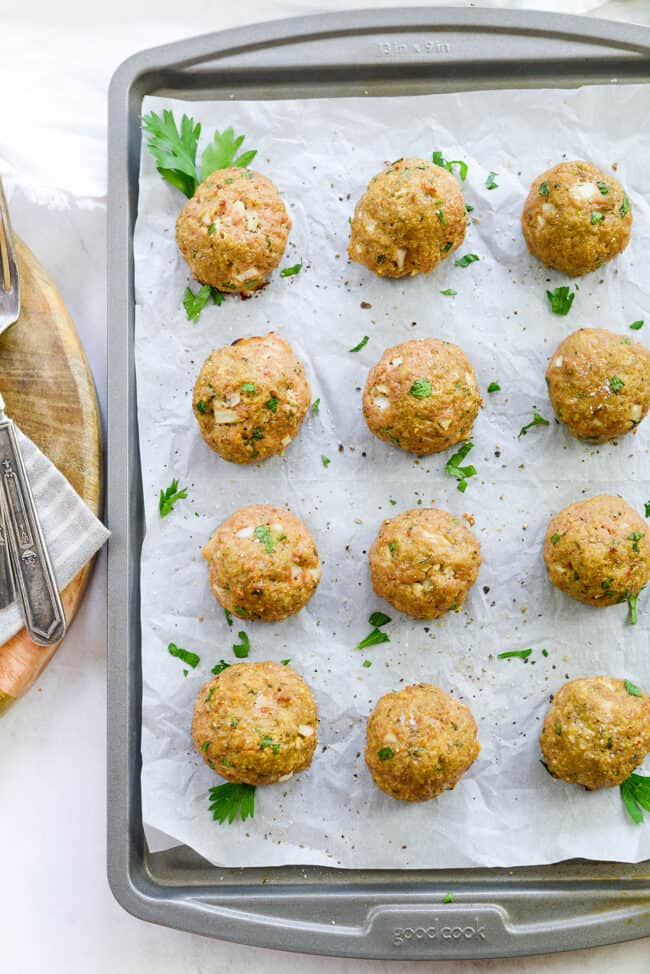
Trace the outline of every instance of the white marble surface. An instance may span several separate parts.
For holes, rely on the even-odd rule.
[[[15,974],[136,974],[151,970],[159,974],[237,971],[319,974],[323,972],[399,972],[412,969],[407,962],[366,962],[290,955],[216,942],[143,923],[127,915],[113,900],[105,879],[105,560],[101,559],[82,609],[65,644],[35,689],[0,722],[0,877],[0,969]],[[68,302],[89,355],[103,406],[105,399],[104,228],[102,209],[69,211],[64,196],[58,196],[58,210],[44,210],[38,201],[51,198],[51,186],[96,199],[103,197],[105,182],[105,92],[113,68],[132,51],[184,36],[269,18],[357,6],[389,6],[398,4],[341,0],[241,0],[231,5],[202,0],[115,0],[92,13],[87,0],[25,0],[0,6],[0,170],[12,182],[15,226],[51,270]],[[415,969],[464,974],[471,972],[601,972],[614,967],[621,974],[647,974],[650,939],[591,951],[507,961],[422,963]],[[649,0],[617,0],[597,7],[592,0],[513,2],[509,6],[547,8],[650,23]]]

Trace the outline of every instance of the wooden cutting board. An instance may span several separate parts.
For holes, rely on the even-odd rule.
[[[75,327],[54,284],[34,255],[22,241],[16,240],[16,248],[21,277],[21,315],[18,321],[0,337],[0,390],[6,402],[6,412],[55,464],[95,514],[99,513],[102,500],[102,449],[100,415],[92,376]],[[52,658],[58,647],[40,647],[33,643],[23,630],[0,647],[0,714],[27,691]],[[77,574],[61,595],[67,620],[71,623],[81,603],[93,566],[92,561]]]

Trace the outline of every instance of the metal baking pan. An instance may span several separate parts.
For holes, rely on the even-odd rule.
[[[410,94],[488,88],[539,87],[650,81],[650,29],[556,14],[450,8],[404,8],[289,19],[194,38],[137,54],[120,66],[111,83],[109,131],[109,395],[108,516],[112,536],[109,547],[108,766],[108,876],[113,893],[124,908],[143,919],[210,936],[254,945],[342,956],[427,959],[507,956],[599,945],[650,935],[650,862],[635,865],[578,861],[533,868],[430,871],[344,870],[302,867],[227,869],[212,866],[187,847],[149,854],[143,835],[140,790],[141,689],[139,571],[144,525],[138,445],[133,342],[134,322],[132,235],[137,212],[141,101],[145,95],[214,100]],[[449,888],[456,894],[452,904],[441,905]]]

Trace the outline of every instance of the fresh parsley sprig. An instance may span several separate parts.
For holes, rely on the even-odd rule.
[[[462,462],[473,448],[474,444],[471,442],[467,442],[448,460],[445,466],[445,471],[457,480],[457,489],[464,493],[467,488],[467,479],[477,474],[476,468],[472,465],[460,466]]]
[[[221,824],[225,823],[232,824],[238,816],[243,821],[254,816],[255,793],[256,789],[253,785],[228,782],[214,787],[209,790],[209,810],[212,814],[212,818]]]
[[[218,306],[222,304],[224,300],[224,295],[215,288],[208,285],[204,285],[199,288],[197,292],[193,292],[189,286],[185,289],[183,300],[183,305],[186,312],[187,320],[195,324],[197,323],[201,313],[211,297],[214,304]]]
[[[223,132],[215,131],[212,142],[204,149],[201,158],[201,181],[208,177],[212,172],[232,167],[246,168],[253,160],[258,150],[249,150],[237,155],[239,149],[245,139],[244,135],[236,136],[232,127],[227,127]]]
[[[159,502],[159,512],[161,518],[166,517],[174,508],[176,501],[187,498],[187,488],[179,489],[178,481],[175,477],[166,489],[160,489]]]
[[[533,419],[527,424],[521,428],[518,434],[518,438],[524,435],[527,435],[528,431],[533,428],[539,426],[549,426],[551,423],[535,411],[533,413]]]
[[[643,810],[650,812],[650,777],[644,776],[637,773],[633,773],[620,784],[620,792],[623,803],[632,821],[636,824],[641,824],[643,820]]]

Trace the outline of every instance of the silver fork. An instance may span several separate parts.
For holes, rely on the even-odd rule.
[[[4,401],[0,393],[0,609],[14,602],[16,589],[21,603],[26,629],[31,639],[39,645],[51,645],[63,638],[66,630],[66,621],[59,593],[12,420],[4,415]],[[0,334],[17,321],[20,311],[20,281],[7,205],[0,179]]]

